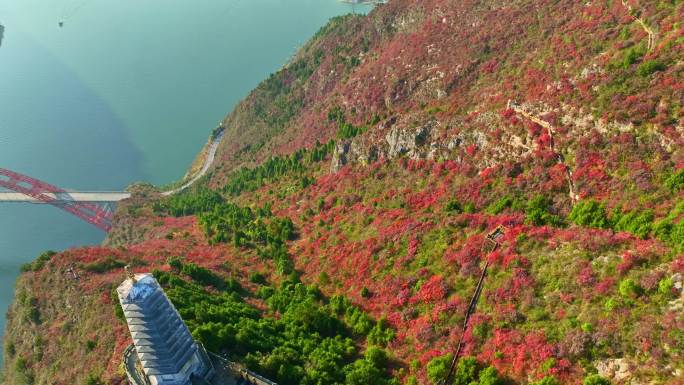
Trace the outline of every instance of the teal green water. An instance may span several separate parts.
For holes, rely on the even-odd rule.
[[[352,6],[331,0],[198,0],[179,2],[163,0],[0,0],[0,23],[7,27],[0,51],[0,166],[30,175],[68,189],[103,190],[121,189],[134,181],[142,180],[165,185],[181,177],[217,122],[260,81],[279,68],[295,50],[331,17],[352,11]],[[50,206],[0,203],[0,309],[7,309],[13,294],[13,287],[20,265],[33,259],[43,250],[100,243],[105,236],[100,231]],[[356,6],[355,12],[368,12],[369,6]],[[5,317],[0,317],[0,331],[4,331]],[[66,21],[63,28],[57,27],[60,19]]]

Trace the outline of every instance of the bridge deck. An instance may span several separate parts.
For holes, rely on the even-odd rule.
[[[117,202],[125,199],[130,198],[131,194],[127,192],[70,192],[66,193],[43,193],[59,201],[66,202],[91,202],[95,203],[100,202]],[[31,197],[20,193],[10,192],[0,192],[0,202],[12,202],[35,203],[46,203]]]

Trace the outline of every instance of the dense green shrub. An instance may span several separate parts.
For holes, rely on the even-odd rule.
[[[318,143],[312,148],[308,150],[301,149],[288,156],[282,157],[278,156],[269,159],[259,166],[252,168],[244,167],[230,175],[227,183],[223,190],[230,195],[237,196],[246,191],[254,191],[266,184],[287,175],[300,176],[305,170],[306,163],[312,164],[324,160],[327,156],[335,148],[335,143],[331,141],[325,144]]]
[[[637,74],[642,77],[646,77],[656,72],[663,71],[668,67],[665,64],[659,61],[655,60],[650,60],[642,63],[637,67]]]
[[[569,216],[569,219],[578,225],[599,228],[607,228],[609,224],[604,204],[593,200],[585,200],[577,203]]]
[[[357,307],[351,306],[346,309],[344,318],[354,334],[360,336],[364,336],[368,334],[374,326],[373,320],[364,312]]]
[[[340,122],[345,120],[344,113],[343,109],[339,106],[335,106],[330,109],[327,116],[329,122]]]
[[[183,267],[183,263],[181,258],[177,256],[172,257],[168,258],[167,263],[170,267],[175,273],[180,273]]]
[[[237,247],[262,245],[274,248],[293,238],[295,234],[293,222],[288,218],[273,217],[269,207],[253,210],[248,207],[240,207],[230,202],[216,207],[210,212],[200,214],[198,222],[212,243],[231,242]]]
[[[205,268],[197,265],[193,263],[182,264],[181,273],[188,275],[190,277],[196,282],[202,285],[206,286],[210,285],[218,289],[222,289],[226,287],[224,280],[220,276]]]
[[[618,290],[620,294],[624,297],[630,298],[634,298],[640,295],[643,289],[638,285],[633,280],[628,278],[620,282]]]
[[[642,44],[636,46],[629,49],[624,53],[622,61],[622,68],[629,69],[632,65],[636,63],[643,57],[646,52],[646,46]]]
[[[453,382],[454,385],[470,385],[477,382],[476,381],[478,378],[478,364],[476,359],[472,357],[462,357],[459,361],[456,367]]]
[[[663,295],[667,296],[671,296],[674,285],[673,280],[670,278],[663,278],[663,279],[659,281],[658,288],[658,292]]]
[[[678,202],[673,209],[669,212],[667,216],[654,222],[654,216],[652,210],[646,210],[642,212],[633,211],[627,214],[622,213],[617,210],[611,215],[611,222],[615,230],[622,231],[628,231],[642,238],[645,238],[650,235],[668,244],[677,250],[684,250],[684,221],[679,219],[684,212],[684,202]]]
[[[368,127],[353,126],[355,125],[347,122],[345,118],[344,112],[341,107],[337,106],[329,110],[328,115],[328,120],[331,122],[335,122],[338,124],[337,137],[339,139],[349,139],[361,134],[367,131]]]
[[[613,298],[608,298],[604,303],[603,307],[606,311],[611,312],[623,305],[622,303],[619,299]]]
[[[357,136],[367,131],[368,127],[364,127],[354,126],[353,124],[346,122],[341,122],[338,129],[337,134],[337,139],[349,139]]]
[[[111,256],[110,256],[105,259],[106,260],[89,263],[82,266],[83,269],[89,272],[98,273],[104,273],[116,269],[122,268],[127,265],[125,261],[118,260]]]
[[[512,207],[514,200],[510,196],[505,196],[500,199],[490,204],[485,211],[492,215],[496,215],[502,212],[506,209]]]
[[[338,295],[334,295],[329,299],[329,304],[331,308],[336,314],[341,315],[345,312],[347,308],[353,306],[348,298]]]
[[[551,203],[552,203],[550,199],[541,195],[539,195],[528,201],[526,209],[526,221],[536,226],[549,225],[557,226],[562,225],[562,219],[557,215],[550,213]]]
[[[665,184],[668,189],[673,192],[678,192],[684,185],[684,168],[676,171],[670,174],[665,180]]]
[[[105,385],[100,376],[94,373],[90,373],[86,381],[86,384],[89,385]]]
[[[680,251],[684,249],[684,220],[680,220],[677,224],[672,225],[672,227],[668,237],[669,243],[676,247]]]
[[[33,303],[29,304],[24,310],[24,318],[34,324],[40,324],[42,323],[40,310],[38,307],[37,302],[37,298]]]
[[[496,369],[492,366],[484,367],[473,357],[461,357],[453,374],[452,385],[501,385],[505,382],[499,375]],[[445,378],[449,370],[453,356],[450,354],[434,358],[427,364],[427,374],[430,381],[434,384],[441,384]]]
[[[558,385],[559,383],[557,379],[555,377],[551,376],[546,376],[540,380],[530,383],[530,385]]]
[[[9,341],[6,346],[6,352],[8,357],[11,358],[16,354],[16,348],[15,344],[11,341]]]
[[[673,229],[673,225],[672,222],[666,219],[662,219],[655,222],[653,226],[653,233],[656,238],[661,240],[664,242],[669,242],[671,241],[670,237]]]
[[[466,213],[471,214],[476,212],[477,210],[476,206],[471,202],[466,202],[463,207],[463,212]]]
[[[318,333],[323,336],[332,337],[345,330],[343,323],[337,318],[332,315],[325,307],[321,306],[320,302],[312,297],[308,297],[304,300],[300,301],[294,301],[290,302],[283,313],[282,320],[289,324],[297,325],[304,328]]]
[[[388,366],[389,360],[386,351],[378,347],[372,346],[368,348],[364,354],[365,359],[371,363],[378,368],[383,368]]]
[[[304,154],[304,150],[300,150],[287,157],[272,157],[262,164],[254,168],[248,168],[244,167],[230,175],[228,182],[223,190],[234,196],[240,195],[244,191],[253,191],[263,186],[266,182],[274,180],[290,173],[296,174],[301,172],[305,169],[302,161]]]
[[[352,365],[348,365],[345,369],[345,384],[350,385],[383,385],[389,383],[384,374],[388,359],[384,350],[373,347],[369,347],[364,355],[364,359],[355,361]]]
[[[610,220],[611,226],[614,230],[629,232],[643,239],[647,238],[652,231],[654,216],[652,210],[639,211],[635,210],[625,213],[620,208],[616,208],[611,214]]]
[[[265,299],[263,300],[270,298],[275,293],[275,289],[273,287],[269,286],[262,286],[257,289],[257,290],[256,294],[258,298]]]
[[[216,206],[224,202],[224,198],[217,191],[204,188],[197,191],[191,192],[184,192],[179,194],[175,194],[164,200],[157,202],[153,205],[153,210],[158,214],[168,214],[176,217],[193,215],[204,212],[210,211]]]
[[[445,209],[448,212],[452,213],[459,214],[463,212],[463,208],[458,200],[451,200],[446,204]]]
[[[479,376],[479,385],[503,385],[504,381],[499,375],[495,367],[489,366],[480,371]]]
[[[589,375],[583,380],[582,385],[611,385],[610,381],[598,375]]]
[[[33,262],[24,264],[20,267],[21,272],[36,271],[41,270],[44,266],[57,252],[51,251],[45,251],[38,256]]]
[[[362,358],[353,341],[348,336],[351,332],[330,304],[326,305],[320,291],[291,279],[284,281],[280,287],[261,292],[260,296],[265,299],[271,313],[281,317],[262,317],[261,312],[249,305],[236,293],[213,293],[196,284],[184,280],[173,273],[156,271],[155,275],[187,324],[193,335],[211,351],[219,353],[228,353],[235,359],[243,361],[250,368],[284,385],[315,384],[391,384],[386,372],[388,358],[382,349],[369,347]]]
[[[248,278],[250,282],[262,285],[267,283],[266,277],[261,273],[259,272],[250,272]]]
[[[362,336],[368,336],[368,341],[373,344],[382,346],[386,346],[395,336],[394,331],[390,328],[386,319],[382,319],[376,322],[360,309],[352,304],[346,297],[336,295],[331,297],[329,305],[333,312],[338,315],[343,317],[346,323],[355,335]]]
[[[448,355],[433,358],[427,365],[427,374],[428,378],[433,384],[437,384],[446,377],[450,367],[453,356],[450,354],[446,354]]]
[[[97,345],[97,340],[87,340],[85,344],[86,352],[91,352]]]
[[[335,142],[331,140],[325,144],[321,144],[321,143],[317,141],[314,147],[308,151],[307,161],[311,164],[325,160],[326,158],[332,151],[335,147]]]
[[[35,376],[32,369],[29,365],[26,359],[20,356],[15,362],[14,369],[17,375],[17,379],[19,380],[19,384],[23,384],[30,385],[35,382]]]

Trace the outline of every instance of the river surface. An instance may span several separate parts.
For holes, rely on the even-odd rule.
[[[139,0],[0,0],[0,23],[6,27],[0,51],[0,166],[35,177],[68,189],[93,190],[119,190],[136,181],[166,184],[181,178],[213,129],[223,116],[259,82],[277,69],[332,16],[352,12],[366,13],[371,6],[353,6],[330,0],[195,0],[189,1]],[[32,260],[45,249],[59,250],[80,245],[99,244],[105,237],[101,231],[58,209],[42,205],[3,203],[0,207],[0,321],[0,334],[4,331],[6,310],[13,297],[13,286],[21,265]]]

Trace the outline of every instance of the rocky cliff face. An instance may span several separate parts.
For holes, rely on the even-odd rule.
[[[405,157],[416,160],[421,159],[433,160],[440,159],[459,158],[453,153],[463,142],[463,138],[456,136],[444,140],[434,135],[438,132],[435,121],[430,121],[420,127],[406,127],[394,117],[383,124],[389,128],[383,141],[377,142],[365,140],[361,137],[344,141],[338,144],[332,158],[331,172],[337,172],[344,166],[348,164],[355,164],[368,165],[380,160],[389,160],[401,157]],[[484,138],[473,138],[476,142]]]
[[[432,384],[438,381],[453,349],[463,335],[464,354],[477,364],[461,383],[580,384],[681,384],[684,356],[682,275],[684,271],[684,159],[683,102],[684,3],[677,1],[625,1],[601,2],[393,0],[365,16],[334,18],[283,69],[263,82],[220,124],[225,130],[215,166],[195,190],[168,199],[146,190],[119,208],[116,227],[104,247],[63,252],[23,275],[9,319],[5,358],[8,383],[64,383],[121,380],[117,358],[127,341],[109,294],[127,262],[147,271],[177,272],[165,285],[177,293],[187,280],[203,287],[201,307],[176,297],[196,337],[284,384],[312,383],[317,376],[332,384]],[[271,325],[272,319],[308,328],[318,320],[340,322],[337,329],[298,334],[350,337],[352,354],[306,350],[297,344],[268,345],[276,326],[242,330],[240,325]],[[288,311],[277,292],[300,280],[308,288],[307,317]],[[480,302],[468,328],[462,329],[464,315],[486,259],[490,266]],[[71,263],[80,274],[74,297],[52,285]],[[485,234],[500,224],[507,229],[498,251],[482,253]],[[72,313],[64,302],[67,297],[89,311],[79,324],[68,323]],[[102,342],[93,347],[108,362],[85,359],[91,328]],[[247,320],[236,322],[232,314],[245,310],[230,301],[237,296],[253,307]],[[386,360],[363,358],[369,345],[385,351]],[[82,343],[60,351],[64,340]],[[253,310],[265,317],[255,322]],[[117,325],[114,332],[99,325]],[[338,346],[330,341],[315,346]],[[231,312],[219,306],[230,302]]]

